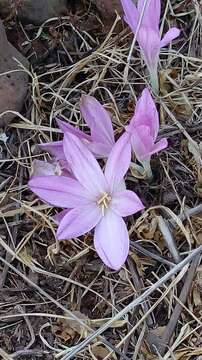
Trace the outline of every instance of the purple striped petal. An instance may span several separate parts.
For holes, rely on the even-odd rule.
[[[154,31],[159,32],[160,13],[161,9],[161,0],[138,0],[138,4],[137,7],[139,15],[140,16],[141,16],[142,10],[144,9],[141,25],[142,26],[148,27],[153,29]],[[145,1],[146,1],[146,6],[144,8]]]
[[[88,232],[96,226],[100,220],[102,216],[101,210],[99,208],[96,204],[92,203],[88,205],[76,208],[71,210],[64,216],[59,225],[57,233],[57,239],[59,240],[63,240],[77,237],[83,235]]]
[[[144,209],[144,206],[139,197],[133,192],[129,190],[127,190],[120,192],[116,192],[113,196],[112,200],[110,204],[110,209],[112,210],[118,215],[122,217],[125,217],[133,214]]]
[[[166,138],[164,138],[162,139],[153,145],[153,147],[150,153],[150,155],[155,154],[164,149],[168,147],[168,142]]]
[[[129,26],[133,32],[134,34],[136,31],[139,18],[139,15],[136,7],[132,0],[121,0],[122,8],[123,6],[124,14],[125,14],[124,19]]]
[[[159,32],[154,31],[152,28],[142,27],[141,27],[138,33],[137,37],[139,45],[141,49],[142,55],[144,59],[146,64],[150,70],[154,69],[157,67],[160,50],[160,36]]]
[[[113,146],[108,144],[104,144],[93,142],[86,144],[87,148],[95,155],[95,157],[99,159],[106,158],[108,157],[111,151]]]
[[[90,195],[86,190],[79,182],[74,179],[62,176],[39,176],[31,178],[28,183],[28,187],[40,198],[50,204],[58,207],[67,208],[71,208],[82,205],[88,203],[91,199]]]
[[[106,110],[94,97],[87,95],[82,95],[80,103],[80,108],[82,115],[89,127],[91,131],[91,138],[93,142],[107,145],[111,148],[115,142],[111,118],[109,114]]]
[[[140,161],[146,158],[150,155],[150,153],[152,150],[154,143],[152,136],[151,136],[149,127],[143,125],[138,127],[133,130],[133,134],[131,137],[132,148],[135,154],[136,158]]]
[[[165,148],[168,146],[167,140],[165,138],[161,140],[155,144],[154,143],[153,139],[150,134],[149,128],[145,126],[141,126],[134,130],[133,135],[131,138],[132,147],[135,154],[137,158],[140,162],[150,157],[151,155],[156,153]]]
[[[127,257],[129,250],[129,238],[127,229],[125,223],[121,217],[112,212],[113,211],[108,210],[104,216],[98,224],[95,229],[94,242],[95,248],[99,256],[106,265],[111,268],[115,270],[119,270],[124,263]]]
[[[115,144],[110,154],[106,164],[105,171],[105,175],[108,182],[109,183],[112,190],[122,181],[130,165],[131,157],[131,153],[130,136],[126,131],[119,139]]]
[[[178,28],[174,27],[172,27],[172,28],[168,30],[162,39],[160,43],[160,46],[163,47],[167,46],[169,43],[180,35],[180,30]]]
[[[149,89],[145,88],[142,93],[136,104],[135,113],[130,122],[129,126],[127,128],[132,134],[133,128],[138,126],[143,125],[147,126],[150,130],[150,133],[153,139],[155,140],[158,134],[159,128],[159,118],[155,103],[151,95]]]
[[[107,184],[103,173],[98,163],[95,158],[92,154],[82,142],[76,137],[72,134],[66,133],[64,136],[64,150],[66,158],[69,164],[74,175],[81,184],[96,198],[100,195],[105,193],[107,189]]]
[[[50,153],[55,159],[56,160],[65,160],[65,157],[63,149],[63,141],[57,141],[55,142],[45,143],[37,145],[44,151],[46,151]]]
[[[71,209],[66,209],[58,213],[53,216],[52,217],[53,220],[58,226],[59,224],[64,217]]]
[[[72,134],[76,136],[80,139],[85,139],[89,141],[91,141],[91,136],[81,131],[80,129],[76,128],[70,124],[61,120],[58,118],[56,118],[56,119],[58,126],[63,133],[65,133],[67,132]]]

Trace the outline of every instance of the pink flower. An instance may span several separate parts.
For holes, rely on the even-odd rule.
[[[146,6],[144,7],[145,0],[138,0],[137,8],[132,0],[121,0],[122,5],[125,15],[124,19],[127,23],[135,35],[138,29],[137,40],[139,44],[144,60],[149,70],[151,77],[155,79],[157,76],[157,69],[159,56],[161,48],[166,46],[174,39],[179,36],[180,32],[179,28],[173,27],[166,33],[162,39],[160,34],[159,27],[160,18],[161,2],[160,0],[148,0]],[[140,21],[141,18],[140,26],[137,30],[137,26]],[[142,12],[143,13],[142,20],[141,17]]]
[[[120,190],[123,183],[123,179],[129,167],[131,159],[131,152],[129,139],[129,134],[125,133],[114,146],[107,161],[104,173],[93,155],[83,143],[74,135],[69,133],[65,133],[64,138],[64,153],[74,175],[75,179],[71,179],[63,176],[44,176],[35,177],[29,181],[29,188],[42,199],[55,206],[61,207],[69,210],[63,211],[57,218],[59,225],[57,233],[58,240],[62,240],[81,236],[95,227],[94,240],[95,248],[98,254],[105,264],[111,268],[117,270],[123,265],[127,257],[129,249],[129,237],[126,225],[122,218],[135,213],[143,209],[144,207],[141,201],[134,192],[127,190]]]
[[[157,110],[154,102],[148,89],[147,88],[142,91],[141,96],[137,102],[134,116],[132,118],[129,125],[126,128],[126,132],[130,134],[130,140],[132,148],[139,162],[143,163],[150,162],[151,155],[156,153],[168,146],[167,139],[164,138],[157,142],[156,141],[159,129],[159,118]]]
[[[57,119],[58,126],[63,133],[69,133],[73,134],[80,139],[97,158],[109,157],[108,156],[115,142],[112,124],[110,115],[106,110],[94,97],[87,95],[82,95],[80,103],[80,110],[83,117],[90,129],[91,135],[86,134],[80,130],[71,125],[66,122]],[[41,148],[47,151],[57,160],[65,160],[65,157],[63,149],[63,142],[61,141],[54,142],[41,144],[40,145]]]

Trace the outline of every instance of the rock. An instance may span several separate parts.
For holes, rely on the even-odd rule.
[[[123,13],[122,6],[120,0],[110,0],[112,1],[106,0],[92,0],[92,1],[100,12],[103,18],[106,22],[108,22],[112,21],[115,17],[115,9],[121,16]]]
[[[0,45],[1,51],[0,62],[0,114],[7,110],[10,110],[20,112],[23,106],[25,98],[27,93],[28,85],[28,75],[24,71],[14,72],[5,75],[1,75],[3,73],[18,69],[20,68],[14,58],[16,59],[26,67],[28,68],[29,64],[26,58],[21,54],[8,42],[4,27],[0,19]],[[16,115],[9,113],[0,117],[0,127],[5,125],[9,123]]]
[[[0,0],[0,15],[7,16],[13,13],[17,13],[18,18],[25,23],[31,23],[37,25],[41,24],[48,19],[54,17],[62,15],[67,11],[66,5],[68,0],[9,0]]]

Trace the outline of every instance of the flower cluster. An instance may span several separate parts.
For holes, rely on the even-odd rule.
[[[155,104],[148,89],[145,89],[137,103],[135,113],[121,137],[115,142],[111,118],[109,114],[101,104],[94,98],[90,96],[82,96],[80,106],[81,112],[90,129],[90,136],[63,121],[57,120],[59,126],[64,135],[62,141],[43,144],[42,148],[50,152],[53,158],[51,163],[39,161],[34,161],[33,173],[28,185],[31,190],[44,201],[54,206],[64,209],[53,218],[58,223],[57,240],[63,240],[78,237],[95,228],[94,237],[94,246],[99,256],[107,266],[113,269],[120,269],[127,257],[129,249],[129,237],[125,222],[122,218],[136,213],[144,208],[143,203],[135,193],[126,189],[124,178],[130,166],[132,151],[140,163],[150,162],[151,155],[159,151],[167,146],[167,140],[163,139],[155,143],[159,128],[159,119]],[[100,158],[107,160],[103,171],[98,162]]]
[[[80,102],[80,111],[89,129],[88,134],[61,120],[55,119],[63,135],[62,141],[40,144],[41,149],[48,151],[52,157],[52,162],[45,162],[36,160],[33,164],[33,172],[28,186],[38,197],[52,205],[64,209],[54,217],[54,221],[58,224],[57,239],[62,240],[78,237],[94,229],[94,246],[102,261],[109,267],[116,270],[120,269],[127,257],[129,250],[129,237],[126,225],[123,219],[144,209],[144,205],[136,193],[126,189],[125,177],[131,165],[131,159],[133,155],[138,162],[138,166],[149,178],[151,174],[150,160],[152,155],[167,147],[167,142],[165,138],[157,141],[159,129],[159,118],[157,109],[149,90],[145,88],[137,102],[134,114],[129,123],[125,128],[123,134],[115,141],[111,117],[105,108],[94,97],[87,95],[82,96]],[[137,9],[132,0],[121,0],[125,14],[125,19],[137,37],[143,58],[146,63],[150,73],[154,90],[157,90],[157,70],[160,48],[167,45],[170,41],[179,35],[179,29],[171,28],[161,40],[159,31],[160,9],[160,0],[139,0]],[[100,158],[104,164],[103,170],[100,165]]]

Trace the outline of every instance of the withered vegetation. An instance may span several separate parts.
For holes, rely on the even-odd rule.
[[[129,58],[133,36],[118,16],[113,24],[103,22],[97,9],[86,1],[76,5],[68,17],[50,19],[39,28],[28,25],[22,26],[13,15],[5,21],[9,38],[27,57],[31,63],[30,78],[30,88],[23,114],[16,114],[15,121],[0,133],[0,341],[0,354],[3,359],[71,359],[192,360],[202,358],[201,326],[202,297],[202,268],[200,264],[202,237],[202,147],[201,143],[202,89],[202,26],[201,5],[199,1],[177,0],[167,0],[162,15],[162,30],[177,25],[181,30],[181,35],[170,47],[161,51],[159,70],[161,94],[156,99],[160,115],[161,127],[160,136],[169,138],[169,148],[152,158],[153,180],[150,184],[132,170],[126,179],[128,187],[138,193],[146,207],[146,212],[127,219],[131,242],[130,254],[124,268],[118,273],[105,268],[93,250],[92,233],[80,238],[57,243],[55,239],[56,226],[50,217],[60,210],[41,202],[27,189],[27,182],[30,176],[34,159],[49,159],[49,154],[39,151],[37,144],[62,138],[54,120],[56,115],[61,115],[67,121],[87,132],[79,111],[78,103],[82,93],[91,94],[101,101],[112,114],[117,139],[133,113],[137,98],[149,80],[137,43]],[[160,285],[156,282],[165,275],[169,275]],[[181,262],[189,255],[191,260],[186,264]],[[141,298],[142,294],[149,289],[148,296]]]

